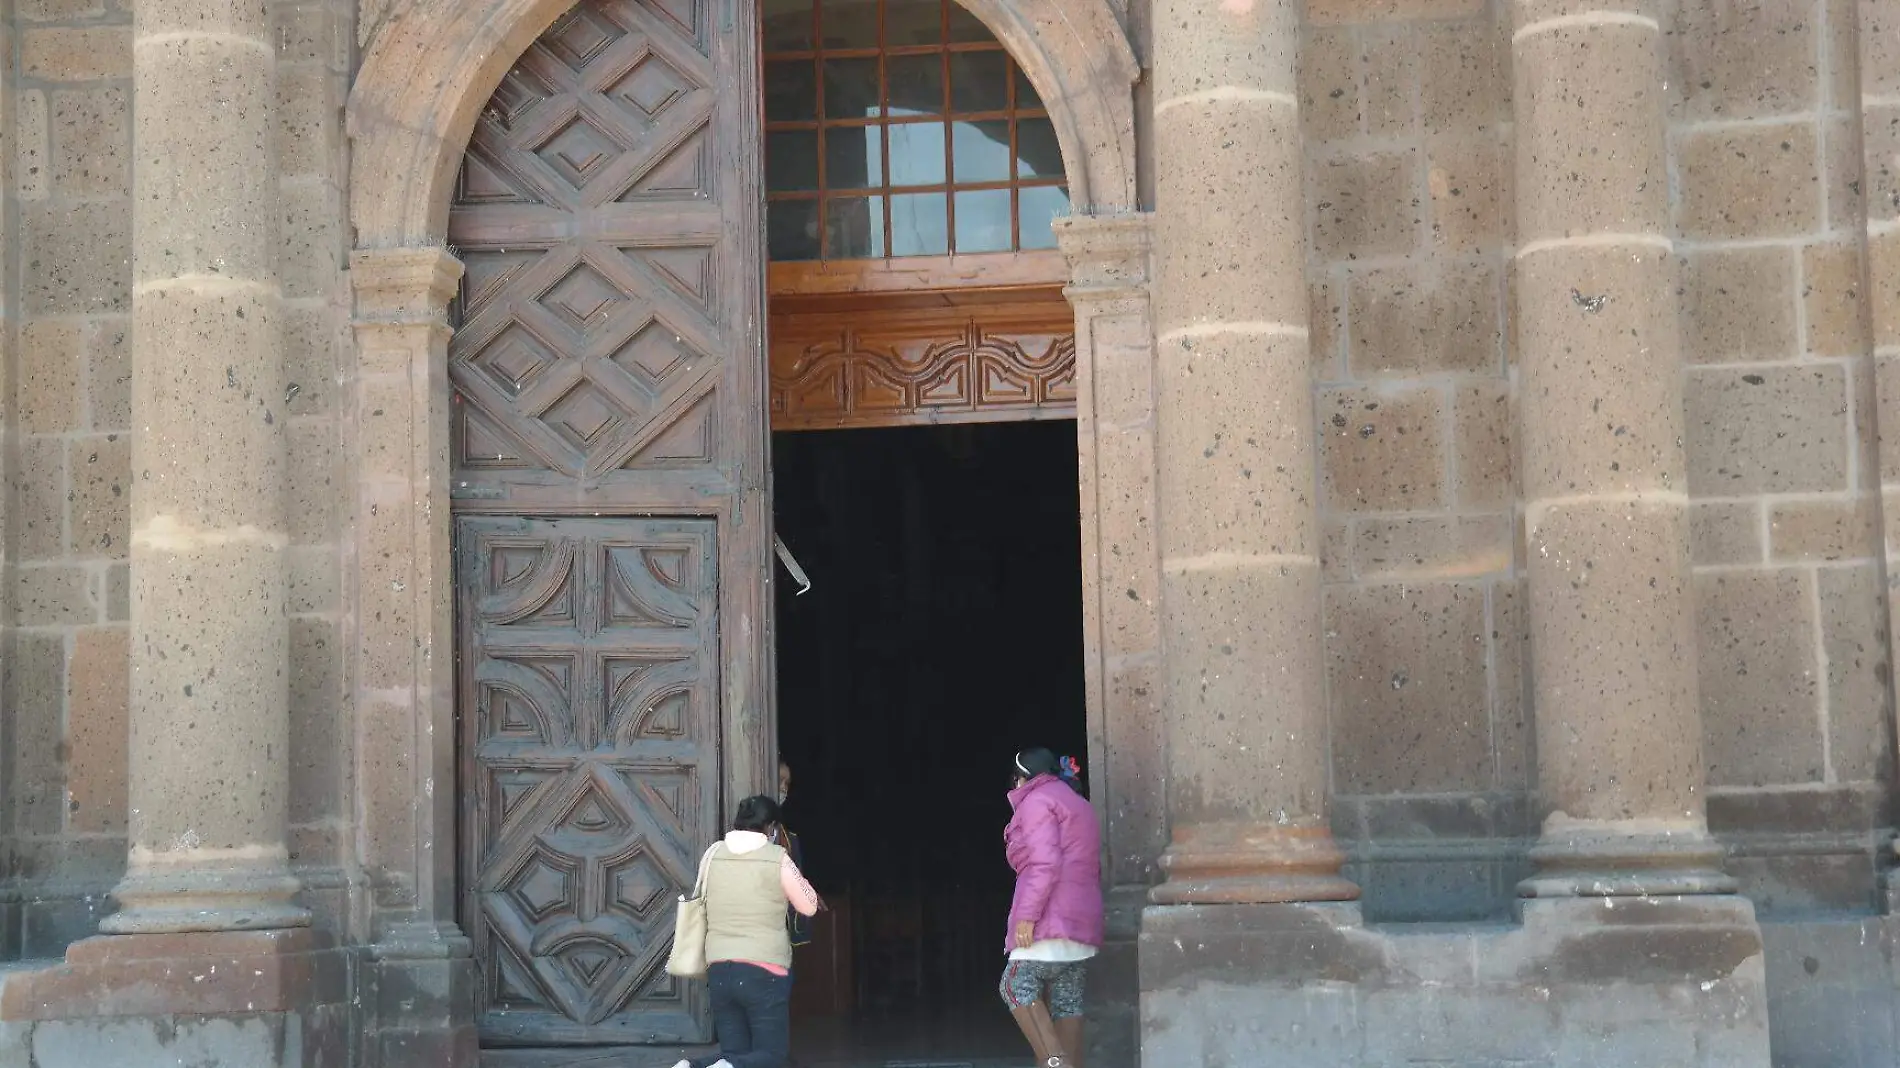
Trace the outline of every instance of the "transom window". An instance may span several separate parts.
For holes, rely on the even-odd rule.
[[[837,260],[1007,252],[1055,248],[1050,222],[1070,210],[1059,148],[1045,105],[988,28],[951,0],[763,0],[768,250],[773,261]]]

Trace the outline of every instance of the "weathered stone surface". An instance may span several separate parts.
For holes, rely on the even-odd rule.
[[[1802,250],[1802,297],[1806,331],[1805,347],[1808,354],[1818,356],[1860,356],[1868,346],[1863,322],[1861,256],[1859,247],[1849,244],[1810,245]]]
[[[1466,134],[1488,130],[1509,119],[1509,102],[1502,89],[1506,79],[1503,53],[1493,19],[1481,17],[1430,22],[1405,29],[1416,36],[1420,62],[1419,112],[1427,134]]]
[[[1365,928],[1353,913],[1312,906],[1149,910],[1142,935],[1143,1063],[1295,1063],[1333,1068],[1391,1068],[1419,1064],[1576,1066],[1645,1063],[1766,1068],[1768,1016],[1761,934],[1746,903],[1717,897],[1715,908],[1689,898],[1528,903],[1523,927],[1486,926],[1413,933],[1401,928]],[[1645,962],[1631,970],[1631,954]]]
[[[1519,260],[1521,375],[1519,438],[1526,501],[1591,493],[1681,492],[1683,414],[1679,382],[1677,312],[1665,296],[1674,289],[1672,259],[1651,246],[1555,248]]]
[[[1696,501],[1691,504],[1691,552],[1693,563],[1701,565],[1761,563],[1766,553],[1761,504],[1754,501]]]
[[[1691,370],[1685,380],[1685,428],[1689,489],[1698,496],[1847,490],[1848,425],[1846,375],[1839,365],[1761,367],[1757,369],[1712,368]]]
[[[1816,781],[1822,777],[1822,741],[1817,728],[1817,667],[1812,616],[1813,594],[1806,574],[1792,570],[1706,573],[1696,577],[1702,723],[1711,785],[1755,785]]]
[[[29,433],[59,433],[74,430],[79,426],[83,399],[80,376],[83,368],[80,358],[81,332],[79,324],[65,319],[27,320],[21,325],[20,346],[22,368],[16,379],[18,390],[10,421],[15,426]]]
[[[1328,507],[1344,511],[1392,511],[1427,510],[1441,506],[1446,496],[1444,397],[1436,388],[1357,388],[1325,389],[1317,400],[1321,457],[1321,481]]]
[[[131,379],[130,362],[131,350],[127,321],[118,317],[98,317],[86,344],[86,359],[88,367],[87,390],[92,428],[96,431],[126,430],[131,427]]]
[[[1552,505],[1529,518],[1531,639],[1539,749],[1539,789],[1554,810],[1579,820],[1694,819],[1700,817],[1700,734],[1694,713],[1696,646],[1688,578],[1686,508],[1669,502],[1646,504],[1601,500]]]
[[[1305,338],[1252,336],[1242,333],[1213,335],[1178,345],[1164,343],[1172,355],[1158,375],[1157,401],[1164,416],[1155,452],[1160,471],[1157,504],[1165,557],[1188,557],[1224,552],[1301,555],[1313,553],[1312,436],[1299,432],[1291,418],[1311,410]],[[1219,406],[1199,402],[1212,382],[1231,401]],[[1303,498],[1305,508],[1288,508],[1284,502]]]
[[[129,647],[127,629],[121,626],[80,629],[74,635],[68,678],[65,744],[70,755],[66,788],[69,827],[78,832],[123,833],[126,821],[126,751],[128,728]]]
[[[341,691],[341,640],[334,622],[320,619],[292,619],[289,628],[289,749],[292,761],[289,774],[288,819],[293,825],[344,816],[339,795],[343,785],[343,769],[338,766],[347,750],[339,733],[341,717],[337,713],[337,699]]]
[[[1762,924],[1769,1020],[1776,1044],[1777,1064],[1793,1068],[1874,1068],[1888,1064],[1893,1050],[1884,1037],[1894,1027],[1894,1002],[1882,992],[1891,978],[1892,936],[1885,923],[1872,917],[1843,917]]]
[[[1356,38],[1350,31],[1331,27],[1314,27],[1307,28],[1300,47],[1298,81],[1303,135],[1311,141],[1321,143],[1352,138],[1361,133],[1361,81],[1358,75],[1359,50]]]
[[[1827,672],[1827,721],[1830,771],[1836,781],[1885,780],[1892,772],[1893,727],[1888,713],[1892,672],[1888,616],[1884,610],[1879,569],[1870,562],[1852,567],[1817,570],[1822,646]]]
[[[1679,163],[1685,193],[1677,213],[1684,236],[1699,239],[1761,238],[1799,234],[1816,228],[1822,220],[1820,146],[1812,123],[1799,123],[1692,131],[1682,136]]]
[[[1490,574],[1508,574],[1512,564],[1512,525],[1508,515],[1476,516],[1420,516],[1390,519],[1364,518],[1354,521],[1351,551],[1353,571],[1358,578],[1372,581],[1454,579],[1474,579]]]
[[[1482,586],[1439,582],[1414,585],[1387,584],[1329,590],[1325,621],[1328,633],[1338,635],[1331,644],[1328,675],[1336,789],[1352,794],[1438,793],[1481,788],[1491,781],[1490,728],[1485,663],[1469,653],[1484,646],[1485,602]]]
[[[1758,359],[1789,359],[1797,353],[1795,289],[1796,258],[1789,249],[1772,247],[1735,249],[1703,248],[1683,257],[1681,273],[1684,357],[1691,363],[1724,363]]]
[[[83,567],[61,565],[23,566],[15,574],[15,620],[22,626],[60,626],[89,624],[98,620],[99,612],[91,573]]]
[[[28,29],[20,34],[21,73],[28,78],[47,81],[82,82],[129,78],[132,74],[132,34],[130,25],[100,27],[64,27]]]
[[[1357,271],[1350,276],[1350,374],[1356,379],[1452,372],[1483,373],[1501,370],[1499,300],[1501,293],[1498,276],[1489,264],[1451,261],[1410,268]]]
[[[1770,505],[1768,515],[1771,558],[1775,561],[1835,561],[1876,556],[1879,550],[1876,509],[1877,501],[1871,495],[1784,499]]]
[[[123,194],[129,184],[130,118],[127,92],[122,88],[82,91],[56,91],[51,93],[52,193],[76,197],[114,196]]]
[[[70,507],[68,518],[68,544],[73,555],[123,558],[129,549],[130,441],[125,434],[107,434],[73,439],[70,448],[67,465]]]
[[[66,474],[67,442],[63,437],[22,437],[10,487],[13,495],[11,520],[15,542],[12,550],[16,561],[56,560],[66,552],[65,526],[68,485]]]
[[[1432,238],[1435,245],[1455,254],[1481,253],[1497,246],[1512,229],[1514,213],[1512,197],[1512,150],[1501,138],[1485,135],[1438,139],[1427,147],[1427,183],[1431,198]]]
[[[1415,247],[1426,207],[1413,196],[1421,163],[1416,150],[1322,159],[1313,164],[1314,240],[1316,252],[1324,259],[1345,259],[1406,252]]]
[[[1682,117],[1689,119],[1746,119],[1810,111],[1818,105],[1820,75],[1815,59],[1820,23],[1813,4],[1751,1],[1738,5],[1697,2],[1683,4],[1670,38],[1674,88]]]
[[[60,315],[124,312],[129,306],[131,277],[129,204],[73,204],[43,201],[23,206],[22,222],[26,244],[39,268],[23,280],[25,311],[30,314]]]
[[[1610,22],[1552,28],[1514,40],[1513,68],[1518,119],[1515,129],[1518,165],[1516,184],[1518,243],[1586,233],[1655,233],[1664,230],[1668,216],[1668,186],[1663,139],[1656,32],[1642,25]]]
[[[1509,381],[1500,379],[1461,385],[1454,397],[1456,486],[1454,499],[1460,507],[1489,509],[1502,507],[1517,499],[1514,414]]]

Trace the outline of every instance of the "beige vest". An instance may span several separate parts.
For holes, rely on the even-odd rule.
[[[781,880],[781,867],[786,852],[776,845],[767,845],[749,853],[735,855],[723,843],[714,849],[708,867],[705,888],[707,920],[706,961],[745,961],[791,967],[792,949],[787,926],[787,901]]]

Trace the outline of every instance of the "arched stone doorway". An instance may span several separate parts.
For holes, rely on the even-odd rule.
[[[356,355],[354,575],[348,575],[358,632],[352,656],[364,868],[374,890],[365,921],[384,967],[467,955],[467,941],[457,926],[457,789],[437,788],[457,781],[454,657],[457,638],[449,512],[452,487],[448,308],[463,269],[445,241],[454,181],[478,114],[517,57],[569,7],[567,0],[423,0],[371,19],[363,32],[368,50],[349,105]],[[1057,227],[1072,268],[1067,291],[1075,308],[1091,760],[1110,822],[1111,881],[1139,892],[1164,841],[1155,671],[1158,658],[1157,580],[1152,529],[1152,335],[1146,312],[1146,222],[1135,212],[1132,89],[1137,70],[1116,13],[1106,2],[973,0],[967,5],[1008,48],[1047,105],[1057,133],[1076,215]],[[770,781],[769,675],[758,645],[761,579],[722,592],[721,619],[751,652],[712,679],[725,705],[723,774],[727,791],[745,791]],[[714,507],[687,500],[672,511],[713,515],[732,534],[747,504],[763,501],[761,460],[739,457],[734,491]],[[770,533],[758,524],[721,544],[725,574],[765,574]],[[705,9],[708,32],[750,56],[757,43],[749,4]]]

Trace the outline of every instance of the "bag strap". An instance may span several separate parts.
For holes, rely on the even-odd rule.
[[[696,881],[692,895],[695,900],[704,896],[704,890],[710,862],[714,853],[720,846],[722,842],[715,842],[704,854],[699,865]]]

